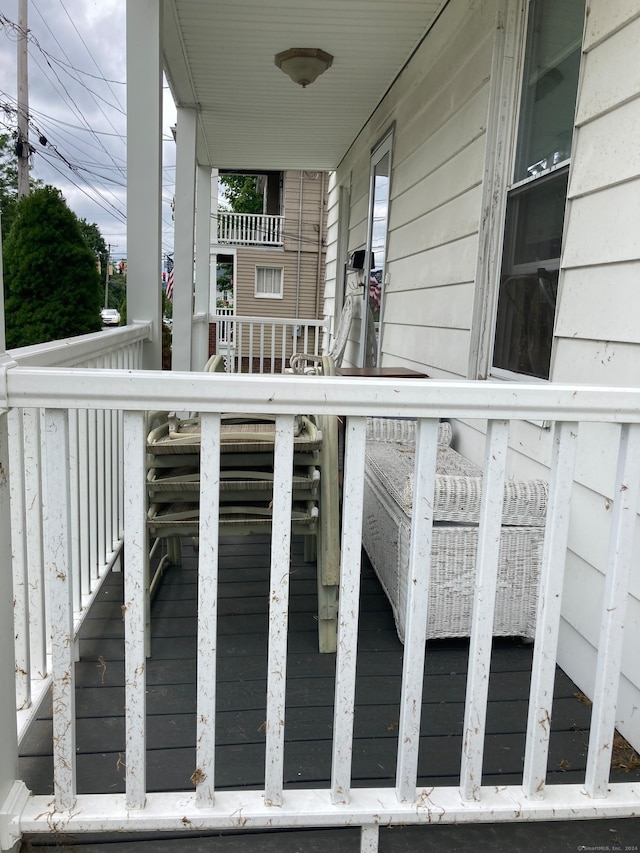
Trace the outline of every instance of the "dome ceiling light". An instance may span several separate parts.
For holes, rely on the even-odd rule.
[[[323,73],[332,65],[333,59],[332,55],[318,48],[291,48],[275,55],[275,64],[293,80],[304,88],[314,82],[319,75]]]

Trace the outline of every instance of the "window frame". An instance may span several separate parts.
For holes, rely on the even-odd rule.
[[[284,266],[278,265],[280,266],[260,264],[255,266],[254,291],[254,298],[259,299],[284,299]],[[259,278],[259,271],[263,270],[276,271],[280,272],[280,288],[279,293],[275,293],[259,292],[258,288]]]
[[[488,275],[484,282],[485,294],[481,299],[486,320],[485,327],[488,334],[483,345],[481,334],[475,355],[475,375],[483,375],[488,378],[515,381],[548,382],[551,378],[555,343],[552,331],[549,377],[542,378],[500,367],[494,365],[498,327],[498,305],[503,276],[504,254],[513,250],[513,240],[509,243],[509,233],[511,224],[508,220],[508,202],[517,195],[526,193],[528,187],[551,178],[557,173],[569,170],[571,159],[570,155],[559,162],[551,164],[538,174],[515,180],[519,148],[519,130],[521,126],[521,114],[525,106],[523,87],[527,66],[528,29],[531,18],[530,11],[532,0],[527,0],[518,11],[514,10],[510,18],[512,38],[518,49],[512,53],[515,58],[515,83],[505,97],[504,91],[498,97],[495,105],[496,125],[502,124],[503,139],[508,143],[508,153],[502,162],[496,163],[500,170],[495,179],[502,182],[502,199],[499,213],[495,210],[494,227],[499,228],[499,238],[494,245]],[[539,263],[549,271],[560,271],[566,218],[558,258]],[[523,272],[525,266],[531,266],[530,273],[534,271],[536,265],[534,261],[529,265],[518,265]],[[502,43],[506,55],[509,47]],[[556,303],[553,325],[557,314]],[[483,370],[482,361],[486,364]]]

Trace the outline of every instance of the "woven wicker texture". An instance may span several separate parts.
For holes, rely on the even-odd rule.
[[[478,531],[482,486],[482,470],[450,447],[451,429],[449,424],[441,424],[438,439],[434,504],[434,530],[427,638],[470,636]],[[404,640],[415,457],[415,421],[400,419],[368,419],[364,506],[363,544],[391,604],[400,639]],[[494,635],[534,637],[538,575],[542,549],[548,490],[546,482],[509,480],[505,483],[494,628]]]
[[[477,527],[436,524],[433,537],[427,639],[470,636],[477,543]],[[411,520],[387,494],[380,482],[368,473],[365,480],[363,544],[391,604],[399,638],[404,641],[407,594]],[[530,638],[534,637],[538,577],[543,541],[543,530],[538,527],[514,527],[502,527],[498,572],[494,632],[495,636],[520,636]]]
[[[366,435],[368,439],[380,441],[415,442],[416,423],[415,419],[405,418],[380,418],[368,417],[367,422]],[[452,435],[451,425],[447,422],[440,422],[438,433],[437,445],[450,446]]]
[[[477,523],[479,519],[482,484],[482,470],[447,446],[438,445],[437,453],[434,520],[464,523]],[[413,444],[408,442],[368,441],[366,450],[367,470],[371,476],[377,479],[403,512],[410,516],[412,512],[415,454]],[[544,526],[548,491],[547,484],[540,480],[522,481],[508,480],[505,485],[502,523],[507,525]]]

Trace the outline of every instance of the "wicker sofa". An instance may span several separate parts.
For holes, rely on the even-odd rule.
[[[442,423],[439,429],[430,593],[427,639],[470,636],[482,478],[481,469],[452,449],[450,424]],[[399,637],[404,642],[415,451],[415,422],[401,419],[368,419],[364,505],[363,545],[392,606]],[[547,502],[547,484],[540,480],[522,481],[508,480],[505,486],[494,626],[494,635],[533,638],[535,630],[537,587]]]

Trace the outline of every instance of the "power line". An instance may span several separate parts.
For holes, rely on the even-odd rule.
[[[93,63],[102,76],[100,79],[107,83],[111,92],[118,103],[118,97],[109,84],[111,81],[107,81],[101,69],[97,64],[94,53],[89,49],[84,39],[78,30],[75,23],[69,14],[64,4],[63,0],[59,0],[61,5],[75,30]],[[126,112],[123,106],[119,103],[121,114],[125,114]]]
[[[70,106],[78,118],[89,130],[102,150],[113,163],[117,166],[113,157],[93,130],[84,115],[81,109],[51,64],[47,60],[47,65],[51,70],[66,96],[67,105]],[[47,72],[42,67],[35,56],[34,60],[45,76],[48,77]],[[56,88],[51,78],[48,78],[52,85]],[[58,92],[62,100],[65,100],[63,96]]]

